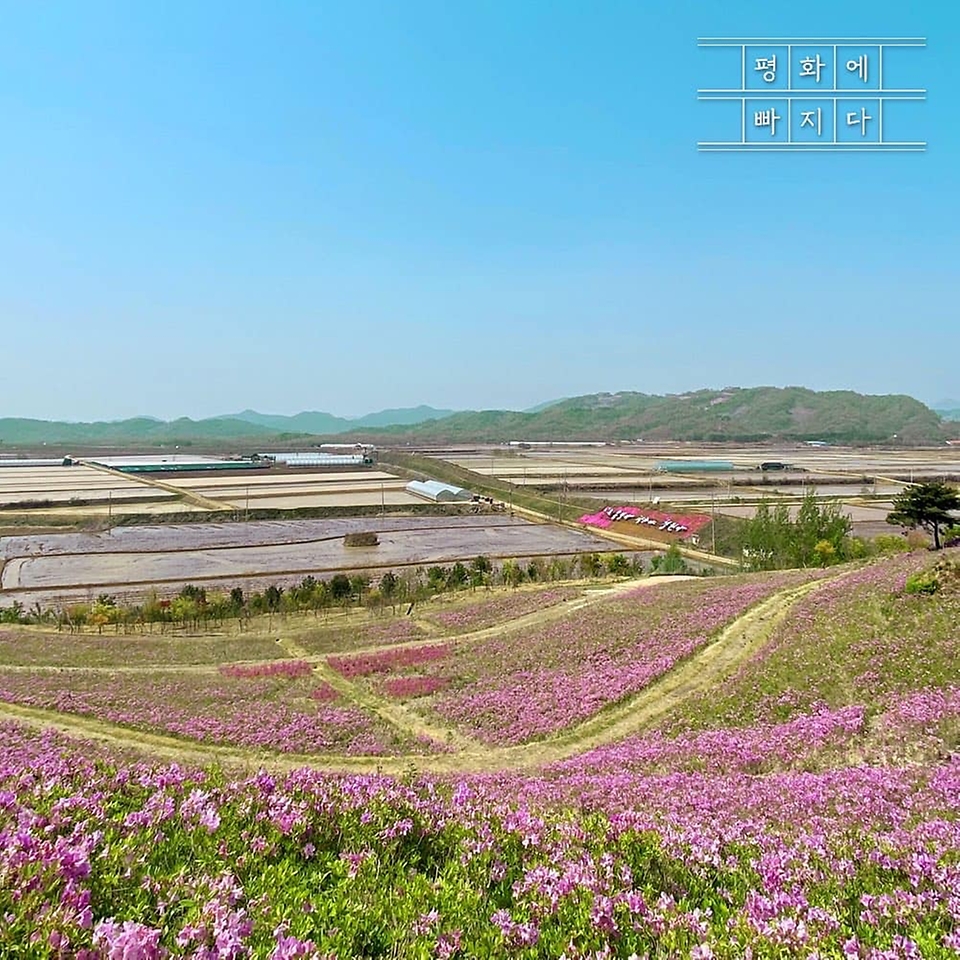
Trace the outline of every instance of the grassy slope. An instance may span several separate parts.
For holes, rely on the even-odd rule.
[[[932,596],[906,594],[902,588],[908,572],[931,566],[934,561],[926,551],[892,558],[850,573],[801,601],[759,654],[749,660],[705,698],[688,702],[666,725],[675,732],[723,727],[746,727],[756,723],[783,723],[801,714],[858,705],[872,718],[895,707],[905,699],[960,687],[960,587],[955,586]]]

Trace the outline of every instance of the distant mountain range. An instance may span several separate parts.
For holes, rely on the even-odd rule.
[[[414,408],[389,409],[355,418],[344,418],[317,411],[302,412],[292,416],[263,414],[250,410],[217,418],[223,420],[238,420],[277,431],[289,433],[293,432],[319,435],[336,434],[358,429],[413,425],[450,416],[455,412],[422,405]]]
[[[868,396],[849,391],[818,392],[798,387],[762,387],[696,391],[682,394],[661,396],[631,392],[594,394],[562,400],[537,412],[520,413],[508,411],[464,412],[402,430],[404,439],[427,442],[582,439],[605,440],[628,439],[710,441],[818,440],[854,443],[902,442],[913,443],[936,442],[951,434],[952,424],[945,425],[934,411],[912,397],[901,395]],[[386,435],[401,433],[396,427]]]
[[[942,418],[946,420],[956,421],[960,420],[960,400],[952,399],[944,399],[935,404],[932,408]]]
[[[386,410],[356,418],[344,418],[321,412],[304,412],[291,416],[263,414],[250,410],[239,413],[198,420],[183,418],[167,421],[147,416],[105,422],[77,423],[0,417],[0,444],[16,445],[55,444],[114,445],[119,444],[150,445],[220,441],[249,441],[331,435],[390,426],[411,426],[433,419],[450,416],[454,411],[420,407]]]
[[[814,440],[854,443],[900,442],[926,443],[960,435],[960,425],[907,395],[866,396],[850,391],[815,392],[801,387],[706,390],[663,396],[631,392],[593,394],[545,403],[524,412],[501,410],[455,412],[424,406],[380,411],[363,417],[343,418],[316,411],[287,416],[249,411],[201,420],[179,419],[167,422],[144,416],[115,422],[71,423],[9,418],[0,420],[0,447],[44,444],[153,446],[183,443],[230,443],[231,448],[285,440],[316,441],[323,437],[374,442],[482,442],[623,439],[713,441]]]

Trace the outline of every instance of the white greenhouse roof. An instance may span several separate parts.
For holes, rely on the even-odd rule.
[[[448,500],[465,501],[471,499],[471,494],[466,489],[432,480],[426,481],[412,481],[406,485],[407,492],[430,500],[437,501]]]

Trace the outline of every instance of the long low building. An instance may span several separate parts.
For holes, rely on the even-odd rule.
[[[260,454],[261,458],[284,464],[289,467],[323,467],[368,466],[374,462],[371,456],[363,453],[351,454],[336,454],[308,451],[297,452]]]
[[[472,500],[472,494],[466,489],[432,480],[422,481],[415,480],[407,484],[406,491],[411,494],[432,502],[468,502]]]
[[[72,466],[76,464],[71,457],[64,457],[52,459],[5,458],[0,456],[0,468],[41,468],[59,466]]]
[[[122,473],[156,473],[240,470],[255,470],[264,468],[264,464],[247,459],[228,460],[201,456],[193,457],[175,454],[153,457],[141,456],[115,456],[91,458],[87,462],[93,465],[106,467]]]

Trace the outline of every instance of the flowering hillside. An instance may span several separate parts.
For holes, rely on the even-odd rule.
[[[297,655],[286,640],[261,660],[84,667],[0,665],[0,956],[92,960],[361,958],[629,958],[881,960],[960,957],[960,675],[960,590],[915,595],[904,589],[910,574],[932,563],[925,553],[824,575],[807,572],[658,584],[550,612],[541,623],[516,610],[517,630],[397,642],[361,652],[353,640],[326,655]],[[222,767],[157,761],[141,731],[164,736],[168,755],[189,738],[192,759],[206,749],[235,751]],[[442,744],[424,736],[447,709],[462,731]],[[80,717],[110,737],[111,747],[82,739]],[[328,772],[293,765],[289,753],[313,753]],[[717,651],[725,672],[703,676],[704,652]],[[670,709],[644,714],[641,703],[667,698]]]

